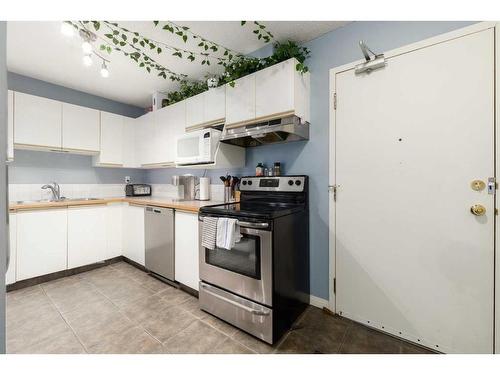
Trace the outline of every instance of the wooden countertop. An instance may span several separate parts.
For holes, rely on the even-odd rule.
[[[162,198],[152,196],[148,197],[124,197],[106,198],[91,200],[70,200],[54,202],[50,201],[43,201],[39,202],[35,201],[29,201],[21,203],[13,202],[9,203],[9,211],[58,208],[77,206],[99,205],[116,202],[126,202],[130,204],[145,206],[148,205],[169,208],[196,213],[198,213],[200,207],[223,203],[223,202],[211,200],[207,201],[203,201],[195,200],[191,201],[185,200]]]

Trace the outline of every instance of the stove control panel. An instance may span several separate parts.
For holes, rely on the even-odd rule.
[[[244,177],[241,179],[240,188],[241,191],[266,191],[289,192],[302,192],[305,188],[305,176],[281,176],[277,177]]]

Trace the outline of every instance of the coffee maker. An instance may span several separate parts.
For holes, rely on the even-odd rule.
[[[175,186],[182,186],[181,191],[183,194],[183,200],[194,200],[199,199],[199,177],[192,175],[187,174],[182,176],[176,175],[172,176],[172,184]]]

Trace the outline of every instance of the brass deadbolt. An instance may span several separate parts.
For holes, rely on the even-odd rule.
[[[481,191],[485,189],[486,185],[483,181],[479,180],[474,180],[473,182],[472,180],[470,187],[471,185],[472,190],[477,191]]]
[[[486,211],[486,208],[482,205],[478,204],[474,204],[470,209],[471,213],[475,215],[476,216],[481,216],[485,215]]]

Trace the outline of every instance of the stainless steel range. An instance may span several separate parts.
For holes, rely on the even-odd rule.
[[[309,302],[309,229],[308,206],[308,176],[281,176],[279,177],[243,177],[240,184],[241,196],[240,202],[213,206],[202,207],[199,214],[200,236],[203,231],[203,221],[205,217],[236,218],[240,228],[241,240],[230,250],[218,248],[211,250],[200,245],[199,255],[200,275],[199,301],[202,309],[271,344],[275,342],[287,331]]]

